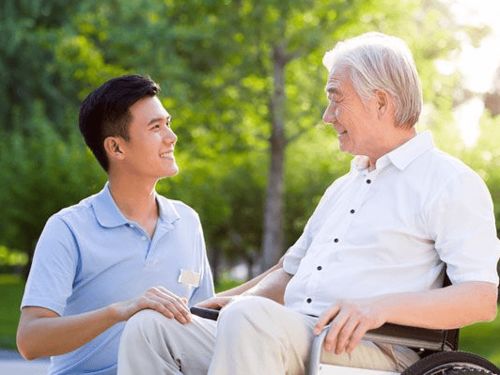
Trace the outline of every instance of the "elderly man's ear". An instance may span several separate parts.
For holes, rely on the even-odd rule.
[[[108,156],[108,158],[118,159],[119,160],[123,160],[125,156],[121,146],[122,140],[120,137],[107,137],[104,141],[104,148]]]
[[[388,110],[389,104],[389,100],[390,100],[389,96],[386,91],[380,90],[375,90],[375,96],[379,118],[386,114]]]

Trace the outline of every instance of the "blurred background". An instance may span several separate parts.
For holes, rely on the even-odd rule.
[[[158,191],[170,198],[182,200],[199,212],[202,222],[218,291],[236,285],[274,264],[298,237],[326,187],[349,169],[350,156],[339,153],[335,132],[320,121],[326,102],[324,87],[327,73],[321,63],[322,55],[341,40],[370,30],[397,35],[407,41],[414,54],[423,85],[425,106],[417,130],[432,130],[437,146],[465,161],[487,182],[493,198],[498,227],[500,223],[500,74],[500,3],[496,0],[187,0],[77,0],[0,0],[0,204],[2,215],[0,226],[0,348],[14,349],[20,301],[34,246],[48,216],[100,190],[107,178],[79,136],[77,121],[79,103],[93,89],[111,77],[127,73],[148,74],[162,86],[161,100],[174,119],[173,127],[179,138],[175,153],[181,170],[178,176],[160,181]],[[500,365],[500,318],[492,323],[474,325],[462,330],[462,349],[477,352]]]

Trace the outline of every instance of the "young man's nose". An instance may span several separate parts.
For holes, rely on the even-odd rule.
[[[170,143],[174,143],[174,145],[177,141],[177,137],[173,130],[171,128],[167,128],[164,135],[164,141]]]

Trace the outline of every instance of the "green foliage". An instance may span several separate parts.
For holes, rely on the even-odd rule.
[[[159,191],[167,196],[185,201],[200,213],[213,265],[242,260],[251,265],[259,256],[263,228],[262,219],[269,158],[268,142],[270,133],[273,78],[272,51],[275,46],[282,46],[288,62],[285,69],[285,131],[288,141],[285,169],[285,236],[287,246],[295,241],[325,188],[348,169],[350,157],[338,152],[334,133],[321,123],[326,72],[320,63],[323,53],[341,39],[371,30],[393,33],[407,40],[414,53],[422,79],[426,106],[422,125],[433,130],[439,140],[455,155],[462,156],[485,177],[495,200],[500,199],[497,182],[494,119],[484,119],[485,136],[476,149],[465,152],[456,130],[448,127],[460,77],[439,75],[434,60],[456,55],[458,49],[457,28],[445,7],[437,0],[356,0],[347,2],[343,0],[185,1],[112,0],[103,2],[50,0],[17,1],[5,0],[0,7],[0,199],[4,219],[0,228],[0,244],[30,253],[47,218],[55,212],[100,189],[106,178],[80,139],[76,125],[78,104],[89,91],[110,77],[129,72],[149,74],[162,85],[163,103],[174,118],[174,129],[179,137],[177,155],[181,168],[179,176],[160,182]],[[471,29],[459,36],[477,39],[484,35],[484,29]]]
[[[81,140],[74,134],[68,139],[63,138],[40,116],[32,119],[36,125],[28,135],[18,130],[4,135],[0,138],[0,168],[2,175],[2,184],[0,184],[0,207],[2,207],[4,220],[0,229],[0,237],[3,245],[25,251],[30,254],[46,220],[51,215],[63,207],[74,203],[99,189],[103,183],[105,177],[88,151],[84,148]]]
[[[0,272],[11,272],[17,269],[22,269],[28,262],[28,255],[24,252],[9,249],[5,246],[0,245]]]

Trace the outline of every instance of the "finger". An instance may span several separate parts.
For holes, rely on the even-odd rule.
[[[183,305],[179,303],[176,299],[170,297],[160,296],[153,295],[151,299],[161,304],[165,309],[171,313],[176,320],[183,324],[187,323],[191,320],[191,316],[186,314]]]
[[[169,310],[161,303],[152,299],[144,299],[144,309],[148,308],[156,311],[160,313],[169,319],[173,319],[174,317],[173,313]]]
[[[214,308],[219,308],[219,304],[215,301],[215,298],[211,298],[196,304],[196,306],[201,307],[207,308],[211,308],[216,309]]]
[[[350,316],[346,321],[344,325],[340,330],[337,336],[337,342],[335,350],[335,354],[342,354],[350,340],[353,333],[359,324],[359,320],[352,316]]]
[[[356,328],[352,335],[346,348],[346,352],[350,354],[353,352],[356,347],[361,341],[363,337],[366,333],[368,331],[368,327],[365,323],[360,323]]]
[[[171,298],[176,300],[179,303],[185,305],[185,306],[188,311],[187,306],[188,301],[186,297],[181,297],[161,286],[160,287],[154,288],[153,291],[155,294],[163,296],[167,296]]]
[[[338,313],[340,309],[338,305],[336,305],[331,308],[325,311],[318,319],[318,320],[315,325],[313,331],[315,335],[319,335],[324,328]]]
[[[231,301],[231,297],[214,297],[209,299],[208,299],[197,304],[196,306],[200,307],[216,309],[219,310]]]
[[[151,293],[154,298],[159,298],[162,302],[167,304],[174,303],[177,309],[182,312],[185,317],[190,319],[190,312],[188,307],[186,303],[186,299],[184,299],[178,296],[164,288],[160,287],[151,289]]]
[[[192,317],[190,311],[186,309],[185,305],[181,304],[176,300],[172,300],[166,303],[166,307],[174,314],[175,319],[184,324],[189,323],[192,319]]]
[[[331,322],[329,331],[325,338],[324,343],[325,350],[332,352],[336,347],[337,343],[338,335],[340,331],[346,323],[348,316],[345,314],[340,313]]]

